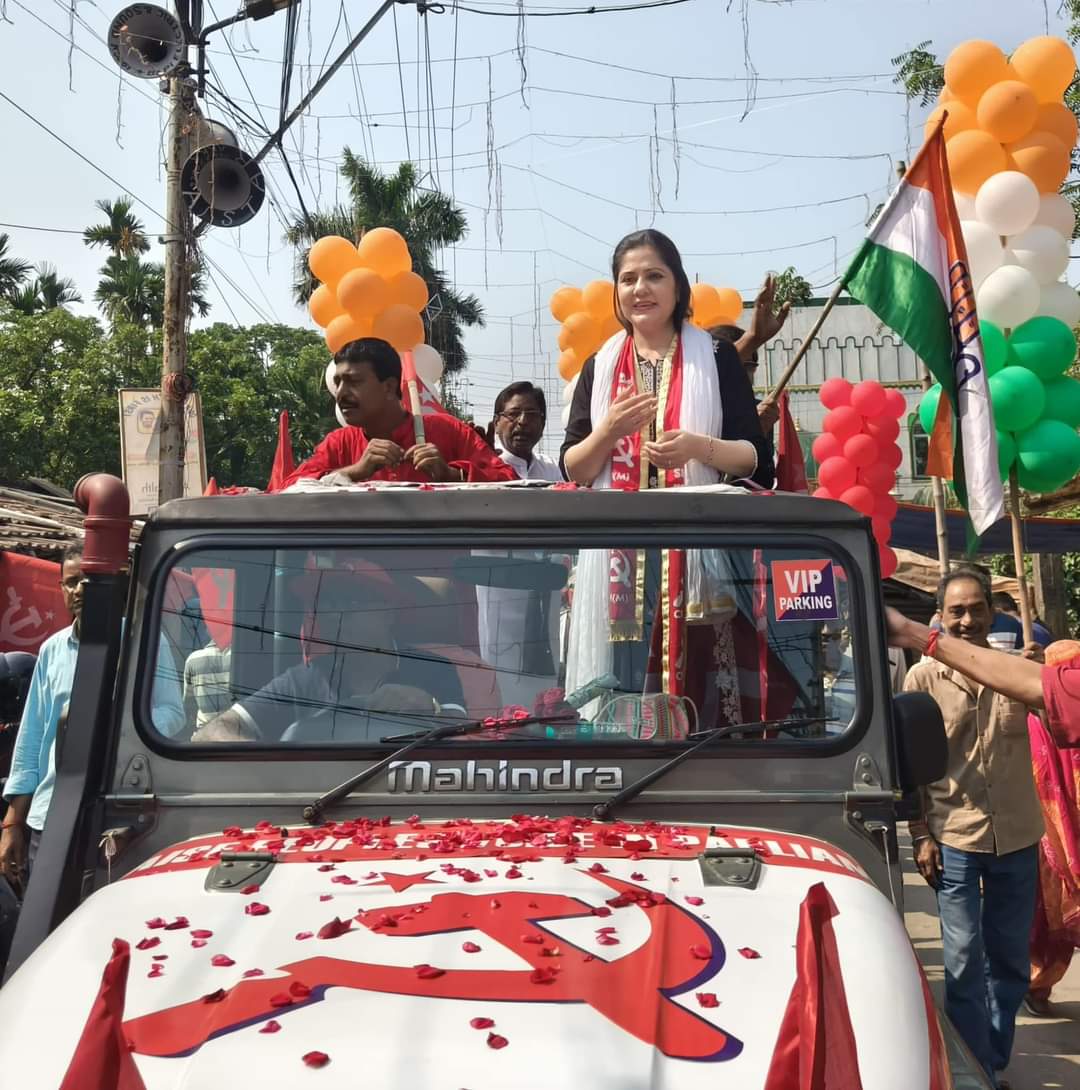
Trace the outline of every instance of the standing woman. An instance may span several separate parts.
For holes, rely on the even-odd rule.
[[[626,332],[615,335],[583,366],[574,395],[560,459],[567,478],[580,484],[631,490],[649,487],[715,483],[724,474],[734,479],[749,478],[764,487],[773,487],[773,462],[760,426],[751,387],[733,346],[723,341],[715,346],[708,333],[688,324],[691,294],[689,282],[675,244],[661,232],[650,229],[626,235],[614,251],[615,312]]]

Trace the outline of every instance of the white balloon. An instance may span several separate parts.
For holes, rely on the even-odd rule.
[[[954,203],[960,220],[976,220],[976,216],[975,201],[973,196],[953,190]]]
[[[417,374],[429,388],[434,388],[441,378],[444,372],[444,362],[439,352],[426,343],[422,343],[412,349]]]
[[[1052,284],[1065,273],[1069,262],[1069,246],[1062,234],[1050,226],[1035,224],[1025,231],[1008,239],[1008,245],[1014,254],[1016,263],[1028,269],[1042,285]]]
[[[1040,301],[1040,285],[1031,272],[1018,265],[1004,265],[988,275],[976,292],[976,306],[979,317],[1004,329],[1016,327],[1035,315]]]
[[[1003,264],[1003,248],[998,234],[988,226],[976,220],[966,220],[961,222],[961,228],[965,244],[973,284],[977,287],[989,274]]]
[[[1074,232],[1076,219],[1073,207],[1069,200],[1059,193],[1041,195],[1040,202],[1040,209],[1034,223],[1052,227],[1057,231],[1067,240],[1071,240]]]
[[[1080,323],[1080,294],[1065,281],[1042,286],[1038,315],[1057,318],[1072,328]]]
[[[1024,174],[1017,171],[1002,171],[991,176],[979,189],[975,197],[976,213],[979,220],[1000,235],[1014,235],[1026,230],[1034,221],[1040,209],[1039,192],[1034,182]]]
[[[336,404],[335,407],[335,416],[340,426],[344,427],[348,426],[341,410]]]
[[[575,391],[581,374],[580,370],[570,381],[564,385],[562,392],[562,400],[564,405],[571,405]]]
[[[335,362],[332,358],[327,365],[325,373],[325,382],[328,390],[333,398],[336,392],[333,381],[336,366]]]

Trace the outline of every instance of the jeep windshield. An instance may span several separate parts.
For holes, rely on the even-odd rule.
[[[460,721],[464,727],[445,742],[635,743],[645,746],[693,742],[705,732],[741,723],[771,723],[744,736],[757,742],[779,739],[819,745],[850,728],[858,703],[858,659],[847,575],[841,560],[819,544],[672,549],[619,544],[601,548],[395,549],[362,546],[193,548],[180,552],[153,595],[149,647],[159,647],[159,661],[140,675],[141,728],[157,733],[157,741],[196,752],[220,742],[272,747],[391,745],[435,726]],[[183,708],[184,730],[174,731],[178,706]]]

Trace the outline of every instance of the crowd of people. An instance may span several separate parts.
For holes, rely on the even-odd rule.
[[[949,745],[945,777],[919,792],[919,818],[910,824],[916,865],[937,896],[944,946],[947,1012],[976,1057],[994,1079],[1008,1065],[1018,1009],[1049,1016],[1049,996],[1080,940],[1080,748],[1080,700],[1080,644],[1067,655],[1040,624],[1029,646],[1020,647],[1016,601],[995,597],[983,572],[963,567],[943,578],[938,592],[939,624],[931,630],[889,611],[890,642],[923,659],[908,671],[903,688],[929,693],[941,709]],[[788,308],[775,309],[771,279],[756,301],[749,331],[731,325],[707,332],[690,324],[690,284],[675,244],[659,232],[646,229],[623,238],[613,256],[615,308],[625,332],[612,338],[584,366],[576,385],[558,460],[537,452],[549,417],[543,391],[529,382],[512,382],[494,400],[490,443],[475,429],[447,414],[425,415],[421,442],[402,396],[401,360],[389,343],[371,338],[349,342],[333,357],[337,406],[347,426],[332,432],[283,485],[313,480],[346,486],[365,481],[496,482],[520,478],[628,490],[742,480],[773,487],[775,401],[755,401],[752,384],[760,347],[782,327]],[[4,792],[7,805],[0,837],[0,872],[17,891],[25,886],[51,798],[57,736],[74,677],[81,612],[81,552],[74,546],[64,556],[60,583],[74,622],[43,644],[29,687]],[[221,731],[225,708],[213,697],[229,668],[225,652],[210,644],[189,672],[155,686],[154,723],[167,734],[194,718],[197,734]],[[528,604],[492,591],[480,610],[523,610]],[[239,705],[229,731],[242,737],[248,721]],[[704,583],[690,569],[682,575],[687,588]],[[295,671],[288,684],[310,683],[307,674]],[[588,573],[578,571],[579,593]]]

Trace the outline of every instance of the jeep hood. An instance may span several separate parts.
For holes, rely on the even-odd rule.
[[[343,822],[317,830],[234,829],[174,846],[89,898],[23,966],[0,995],[5,1083],[27,1090],[59,1087],[75,1055],[93,1062],[93,1034],[84,1031],[117,939],[114,971],[129,957],[121,1031],[147,1090],[214,1090],[243,1083],[257,1090],[309,1086],[379,1090],[525,1090],[771,1089],[786,1045],[795,1057],[817,986],[834,1027],[854,1051],[863,1090],[912,1090],[941,1085],[929,1075],[941,1039],[921,974],[897,913],[849,856],[828,843],[776,831],[521,818],[506,822]],[[737,858],[716,858],[716,849],[734,849]]]

